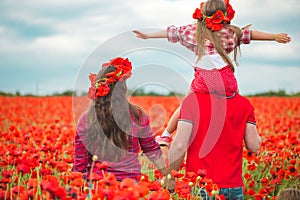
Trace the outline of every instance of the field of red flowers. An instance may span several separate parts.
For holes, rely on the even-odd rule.
[[[171,194],[161,186],[161,182],[154,181],[162,177],[155,171],[150,172],[144,168],[145,173],[137,183],[129,179],[125,179],[121,182],[117,182],[113,176],[107,173],[104,178],[94,177],[90,183],[82,179],[82,174],[71,172],[73,157],[73,141],[77,118],[86,107],[81,105],[87,105],[85,100],[73,101],[72,97],[0,97],[0,156],[0,199],[142,199],[193,199],[189,192],[203,186],[212,195],[217,194],[217,186],[202,173],[198,174],[174,174],[179,180],[176,186],[175,193]],[[250,101],[254,104],[259,131],[263,138],[261,150],[256,156],[244,150],[243,176],[244,178],[246,199],[275,199],[280,190],[290,187],[299,187],[300,183],[300,160],[299,156],[300,150],[300,98],[258,97],[250,97]],[[175,97],[132,97],[131,101],[141,106],[150,116],[152,130],[156,134],[160,133],[166,125],[172,113],[181,101]],[[145,160],[141,159],[142,164],[152,168]]]

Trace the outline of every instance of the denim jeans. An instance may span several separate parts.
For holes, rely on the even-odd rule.
[[[242,187],[239,187],[235,188],[220,188],[219,191],[219,195],[222,194],[225,196],[226,200],[244,200],[243,190]],[[204,200],[215,200],[215,198],[211,197],[208,196],[204,188],[203,190],[202,188],[201,192],[201,196],[203,199]]]

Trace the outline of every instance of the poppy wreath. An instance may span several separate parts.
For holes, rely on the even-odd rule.
[[[204,2],[200,3],[200,8],[196,8],[193,14],[193,18],[198,20],[200,21],[204,21],[206,25],[206,27],[212,30],[213,31],[218,31],[222,29],[224,23],[230,23],[230,21],[234,18],[235,12],[229,2],[229,0],[224,0],[225,3],[227,7],[226,11],[224,14],[222,10],[217,10],[213,15],[209,16],[205,16],[202,11],[204,4]]]
[[[117,57],[102,65],[102,68],[113,66],[117,69],[116,70],[112,72],[106,74],[105,77],[97,80],[97,74],[94,74],[90,73],[89,78],[91,85],[88,92],[88,97],[95,100],[99,97],[103,97],[108,95],[110,91],[110,86],[115,83],[119,81],[121,81],[130,77],[132,73],[131,70],[132,70],[132,66],[130,61],[129,61],[127,57],[126,59],[119,57]]]

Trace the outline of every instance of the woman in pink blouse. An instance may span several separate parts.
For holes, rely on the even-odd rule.
[[[102,176],[102,170],[114,174],[118,181],[127,177],[137,179],[141,174],[141,166],[138,157],[139,152],[143,152],[157,167],[161,171],[162,175],[166,175],[165,161],[162,156],[162,151],[152,135],[148,118],[142,109],[128,102],[126,81],[131,75],[132,66],[128,59],[116,58],[107,63],[103,64],[102,68],[99,73],[90,75],[91,86],[88,95],[92,100],[89,110],[81,116],[76,130],[75,141],[74,145],[75,149],[74,161],[72,170],[81,172],[89,176],[92,172]]]

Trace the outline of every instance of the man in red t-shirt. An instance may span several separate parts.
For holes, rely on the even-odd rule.
[[[176,136],[170,148],[170,165],[168,170],[178,170],[184,158],[185,153],[187,153],[186,166],[186,171],[196,172],[200,169],[204,169],[208,171],[206,177],[211,179],[217,184],[220,189],[220,193],[223,193],[227,199],[237,198],[243,199],[242,186],[243,186],[242,177],[242,155],[243,141],[245,141],[245,146],[249,151],[254,152],[259,150],[261,139],[257,131],[254,113],[254,109],[250,102],[246,98],[236,94],[230,97],[223,97],[212,94],[206,94],[194,93],[187,96],[182,103]]]

